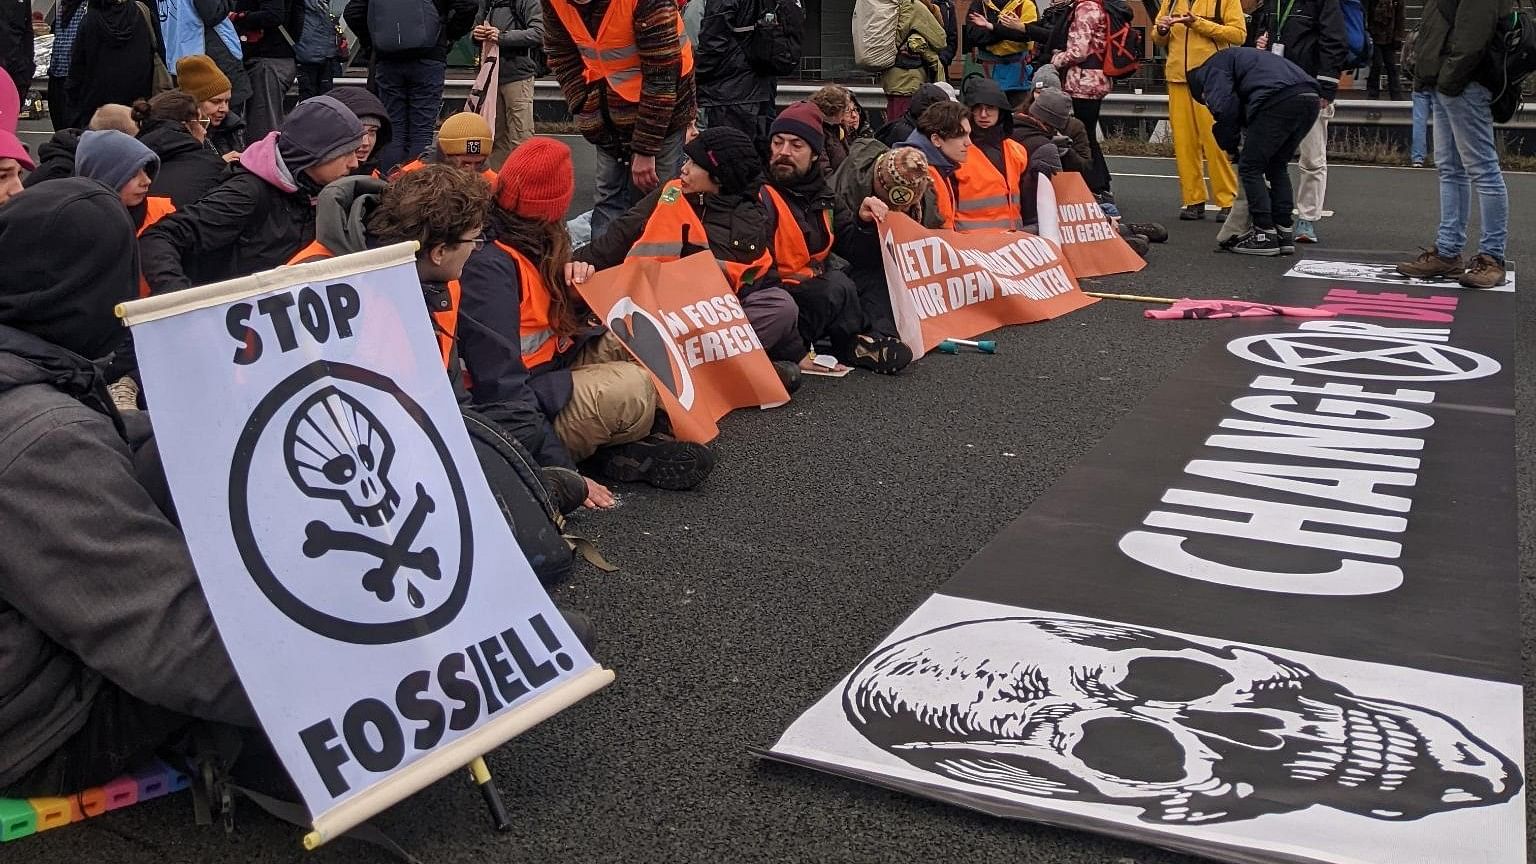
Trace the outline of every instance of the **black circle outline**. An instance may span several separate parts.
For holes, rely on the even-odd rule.
[[[437,631],[455,619],[467,600],[473,566],[473,541],[469,509],[463,484],[447,446],[427,413],[392,380],[374,371],[348,364],[319,360],[306,365],[279,383],[259,402],[246,423],[232,456],[229,485],[229,508],[232,534],[249,575],[270,602],[296,623],[313,632],[332,639],[355,644],[377,645],[399,643]],[[407,620],[381,623],[358,623],[320,612],[293,595],[275,575],[258,549],[252,530],[247,498],[251,462],[258,442],[280,408],[304,389],[329,377],[373,388],[392,396],[426,434],[444,467],[459,518],[460,550],[456,582],[446,600],[431,611]]]

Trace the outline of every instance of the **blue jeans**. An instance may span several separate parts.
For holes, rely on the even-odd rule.
[[[599,147],[596,152],[595,197],[591,222],[592,237],[601,236],[608,226],[646,196],[632,182],[630,161],[616,158]],[[660,182],[664,184],[679,175],[682,161],[683,132],[679,131],[665,138],[656,159],[656,172]]]
[[[1412,162],[1423,163],[1427,153],[1428,129],[1434,98],[1432,90],[1413,90],[1412,95],[1412,132],[1410,158]]]
[[[1508,197],[1495,144],[1490,91],[1474,82],[1460,96],[1452,97],[1437,92],[1433,94],[1436,135],[1435,156],[1440,184],[1441,219],[1437,239],[1437,250],[1442,257],[1458,256],[1465,246],[1467,225],[1470,215],[1472,186],[1478,191],[1481,231],[1477,251],[1503,261],[1507,243]]]
[[[380,59],[375,66],[374,79],[378,95],[390,120],[392,135],[390,142],[378,153],[381,173],[386,175],[396,166],[419,156],[431,145],[443,102],[443,89],[446,67],[445,61],[426,59],[402,60]]]

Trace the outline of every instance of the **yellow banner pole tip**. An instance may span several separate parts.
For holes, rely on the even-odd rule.
[[[302,842],[306,851],[312,851],[324,844],[325,839],[319,832],[311,831],[305,835]]]

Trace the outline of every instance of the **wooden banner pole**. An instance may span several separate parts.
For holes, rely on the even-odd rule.
[[[1088,291],[1082,292],[1088,296],[1104,299],[1149,303],[1172,304],[1178,302],[1176,298],[1170,298],[1151,296],[1120,294]]]

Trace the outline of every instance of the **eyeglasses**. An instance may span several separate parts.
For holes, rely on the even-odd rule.
[[[461,239],[456,241],[456,245],[460,245],[468,243],[473,244],[475,252],[483,249],[487,241],[484,235],[469,239]]]

